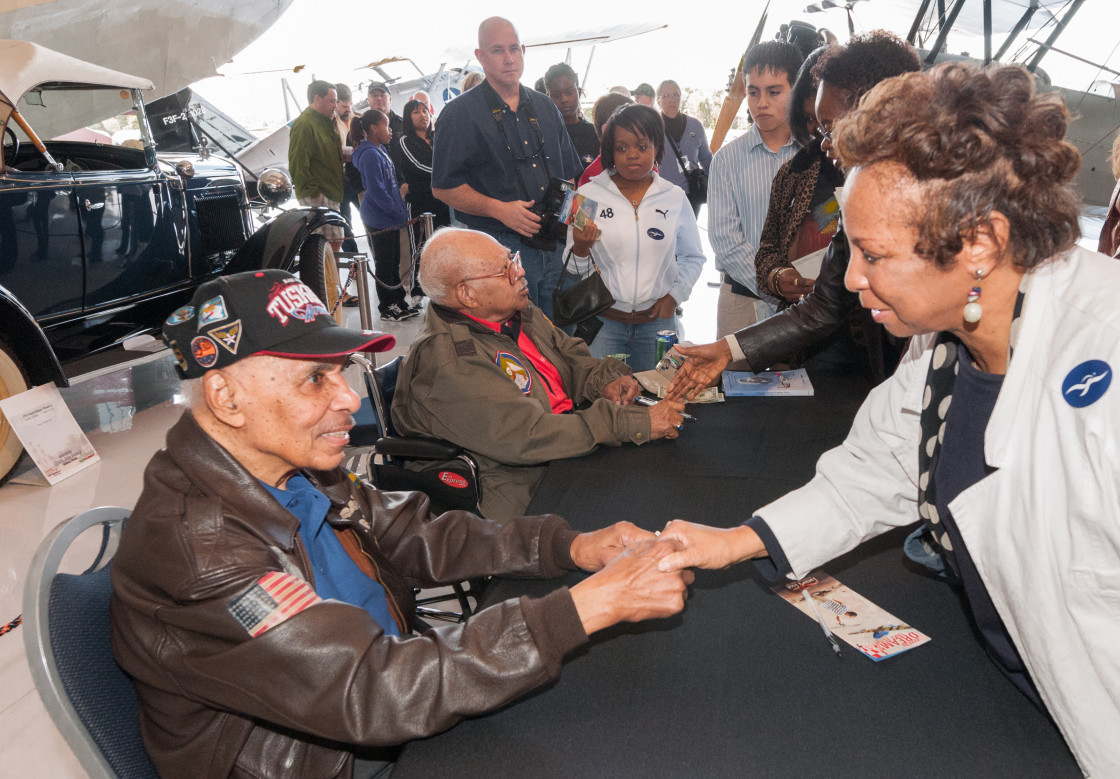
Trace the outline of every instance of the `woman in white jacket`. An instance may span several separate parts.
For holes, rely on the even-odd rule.
[[[686,548],[662,560],[664,570],[687,566],[719,568],[747,558],[768,557],[778,572],[795,578],[887,529],[922,521],[923,547],[960,587],[987,652],[1015,686],[1052,716],[1087,776],[1120,776],[1120,447],[1120,389],[1112,388],[1114,367],[1120,363],[1120,263],[1076,247],[1079,204],[1070,184],[1080,162],[1075,148],[1064,139],[1070,116],[1058,96],[1034,94],[1031,76],[1020,67],[1002,66],[981,70],[958,62],[881,82],[832,132],[836,153],[848,172],[842,207],[852,256],[844,283],[893,335],[916,337],[894,376],[871,392],[843,445],[823,455],[811,483],[761,509],[740,528],[721,530],[675,521],[662,533]]]
[[[570,229],[565,254],[571,253],[568,272],[586,275],[592,257],[616,303],[600,317],[604,325],[589,345],[593,356],[624,353],[630,355],[630,364],[636,371],[652,369],[656,361],[655,344],[658,330],[678,330],[675,309],[688,298],[705,262],[695,217],[683,191],[659,177],[654,168],[664,157],[664,132],[659,115],[651,108],[630,103],[619,108],[607,121],[601,138],[603,171],[577,191],[597,204],[594,218],[582,230]]]

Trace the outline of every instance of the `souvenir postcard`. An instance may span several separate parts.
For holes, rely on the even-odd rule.
[[[907,651],[930,641],[928,636],[890,614],[830,576],[821,569],[800,580],[783,582],[771,587],[777,594],[815,621],[823,621],[834,637],[853,647],[876,662]],[[813,604],[802,594],[803,590],[808,592]]]
[[[563,223],[570,225],[574,224],[577,229],[584,229],[588,220],[592,220],[597,209],[597,202],[589,199],[572,191],[567,191],[558,216]]]
[[[722,375],[722,388],[727,397],[809,396],[815,393],[805,369],[765,372],[724,371]]]

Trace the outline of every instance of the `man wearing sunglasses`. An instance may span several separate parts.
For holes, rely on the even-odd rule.
[[[445,227],[429,239],[421,259],[421,282],[432,303],[400,372],[392,407],[393,422],[402,434],[446,439],[470,451],[479,463],[482,483],[482,514],[499,522],[523,515],[550,460],[587,454],[598,445],[643,444],[654,438],[676,438],[681,430],[683,403],[665,400],[649,408],[633,405],[640,387],[620,360],[592,358],[583,341],[569,337],[531,304],[520,257],[483,232]]]

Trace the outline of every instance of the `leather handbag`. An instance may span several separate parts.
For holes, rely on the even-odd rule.
[[[559,288],[553,292],[553,322],[561,327],[582,322],[596,316],[614,305],[615,299],[603,280],[592,256],[590,257],[591,269],[589,273],[574,285],[561,291]],[[565,259],[562,275],[567,272],[567,268],[572,256],[570,249]]]

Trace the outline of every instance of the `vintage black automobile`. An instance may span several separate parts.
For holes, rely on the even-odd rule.
[[[216,275],[261,267],[302,268],[302,276],[332,308],[339,294],[337,268],[328,243],[312,231],[325,223],[341,224],[341,215],[321,208],[284,211],[255,233],[244,181],[238,167],[223,157],[156,153],[140,93],[152,86],[148,80],[105,69],[23,41],[0,41],[0,132],[4,133],[0,174],[0,399],[50,381],[67,386],[65,365],[94,352],[114,347],[131,337],[157,331],[164,318],[188,299],[197,286]],[[118,116],[134,117],[141,138],[124,146],[81,140],[89,124]],[[10,474],[23,448],[0,414],[0,483]],[[284,186],[273,186],[273,194],[284,196]]]

